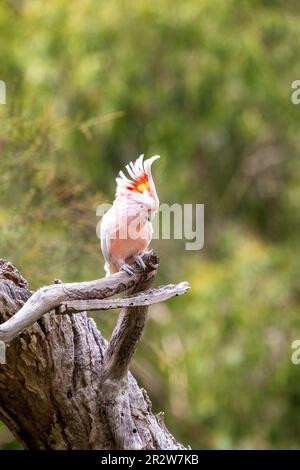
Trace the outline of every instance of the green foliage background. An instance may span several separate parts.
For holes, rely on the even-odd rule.
[[[291,363],[291,342],[300,337],[299,301],[300,155],[299,125],[300,107],[291,104],[291,83],[299,78],[300,6],[296,0],[159,0],[82,0],[75,2],[64,0],[1,0],[0,5],[0,78],[7,84],[7,104],[0,107],[0,256],[11,260],[29,280],[32,290],[57,278],[67,281],[97,278],[103,274],[99,243],[95,233],[97,204],[113,199],[116,172],[141,153],[162,155],[153,169],[161,202],[196,202],[205,204],[205,248],[200,251],[185,251],[183,241],[157,241],[152,244],[159,250],[162,262],[158,282],[190,281],[192,290],[185,296],[152,308],[146,332],[135,358],[132,370],[152,398],[155,411],[164,410],[167,424],[178,439],[195,448],[298,448],[300,444],[300,368]],[[117,317],[117,312],[97,315],[99,328],[108,336]],[[9,449],[17,445],[2,425],[0,429],[0,447]]]

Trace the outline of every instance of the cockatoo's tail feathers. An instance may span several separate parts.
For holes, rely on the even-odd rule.
[[[117,186],[116,196],[130,194],[133,192],[137,192],[142,194],[146,192],[152,193],[153,187],[153,181],[151,173],[151,167],[152,163],[160,157],[157,155],[143,161],[144,155],[141,155],[135,162],[131,162],[126,165],[126,169],[131,179],[130,179],[121,171],[119,172],[119,176],[116,178]]]

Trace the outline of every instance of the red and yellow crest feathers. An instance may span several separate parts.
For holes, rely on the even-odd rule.
[[[131,162],[126,165],[126,169],[131,179],[130,179],[121,171],[119,172],[119,176],[116,178],[117,186],[116,196],[124,196],[131,194],[135,192],[138,193],[143,194],[147,192],[153,197],[157,197],[151,173],[151,166],[154,161],[159,158],[159,156],[155,156],[143,161],[144,155],[141,155],[135,162]],[[156,194],[151,194],[154,192]]]
[[[149,180],[147,175],[145,174],[144,174],[135,181],[134,181],[129,185],[127,187],[128,190],[142,193],[145,191],[150,191]]]

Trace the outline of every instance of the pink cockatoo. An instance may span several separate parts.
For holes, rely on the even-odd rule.
[[[151,172],[151,165],[160,156],[154,156],[144,161],[142,154],[137,160],[126,165],[126,169],[130,178],[126,177],[122,170],[116,179],[117,185],[115,199],[113,205],[103,217],[101,224],[101,247],[105,262],[104,268],[106,272],[106,276],[122,270],[132,275],[134,271],[130,264],[135,261],[141,267],[145,270],[145,265],[142,258],[143,254],[151,242],[153,230],[151,221],[152,221],[159,208],[159,202]]]

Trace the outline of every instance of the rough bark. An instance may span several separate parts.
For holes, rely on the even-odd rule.
[[[33,293],[28,290],[26,281],[11,264],[0,260],[0,318],[2,333],[6,334],[6,340],[11,340],[7,346],[6,365],[0,365],[0,417],[26,449],[183,449],[166,428],[160,416],[153,414],[149,398],[145,390],[139,387],[135,379],[129,371],[129,365],[143,330],[148,310],[144,297],[136,296],[134,301],[140,301],[140,306],[125,306],[122,310],[110,341],[106,341],[98,330],[93,319],[87,317],[86,313],[79,313],[58,315],[57,307],[66,301],[66,293],[70,302],[104,298],[129,289],[132,295],[147,288],[155,275],[159,263],[153,254],[146,257],[147,273],[138,272],[133,278],[122,272],[105,279],[92,281],[94,295],[83,295],[84,283],[58,284],[40,289],[38,298],[44,301],[44,314],[35,321],[37,303],[28,301],[34,298]],[[32,320],[19,335],[11,339],[3,322],[18,316],[15,312],[27,311]],[[49,290],[61,294],[54,303],[49,302]],[[181,286],[181,290],[186,291],[188,286]]]

